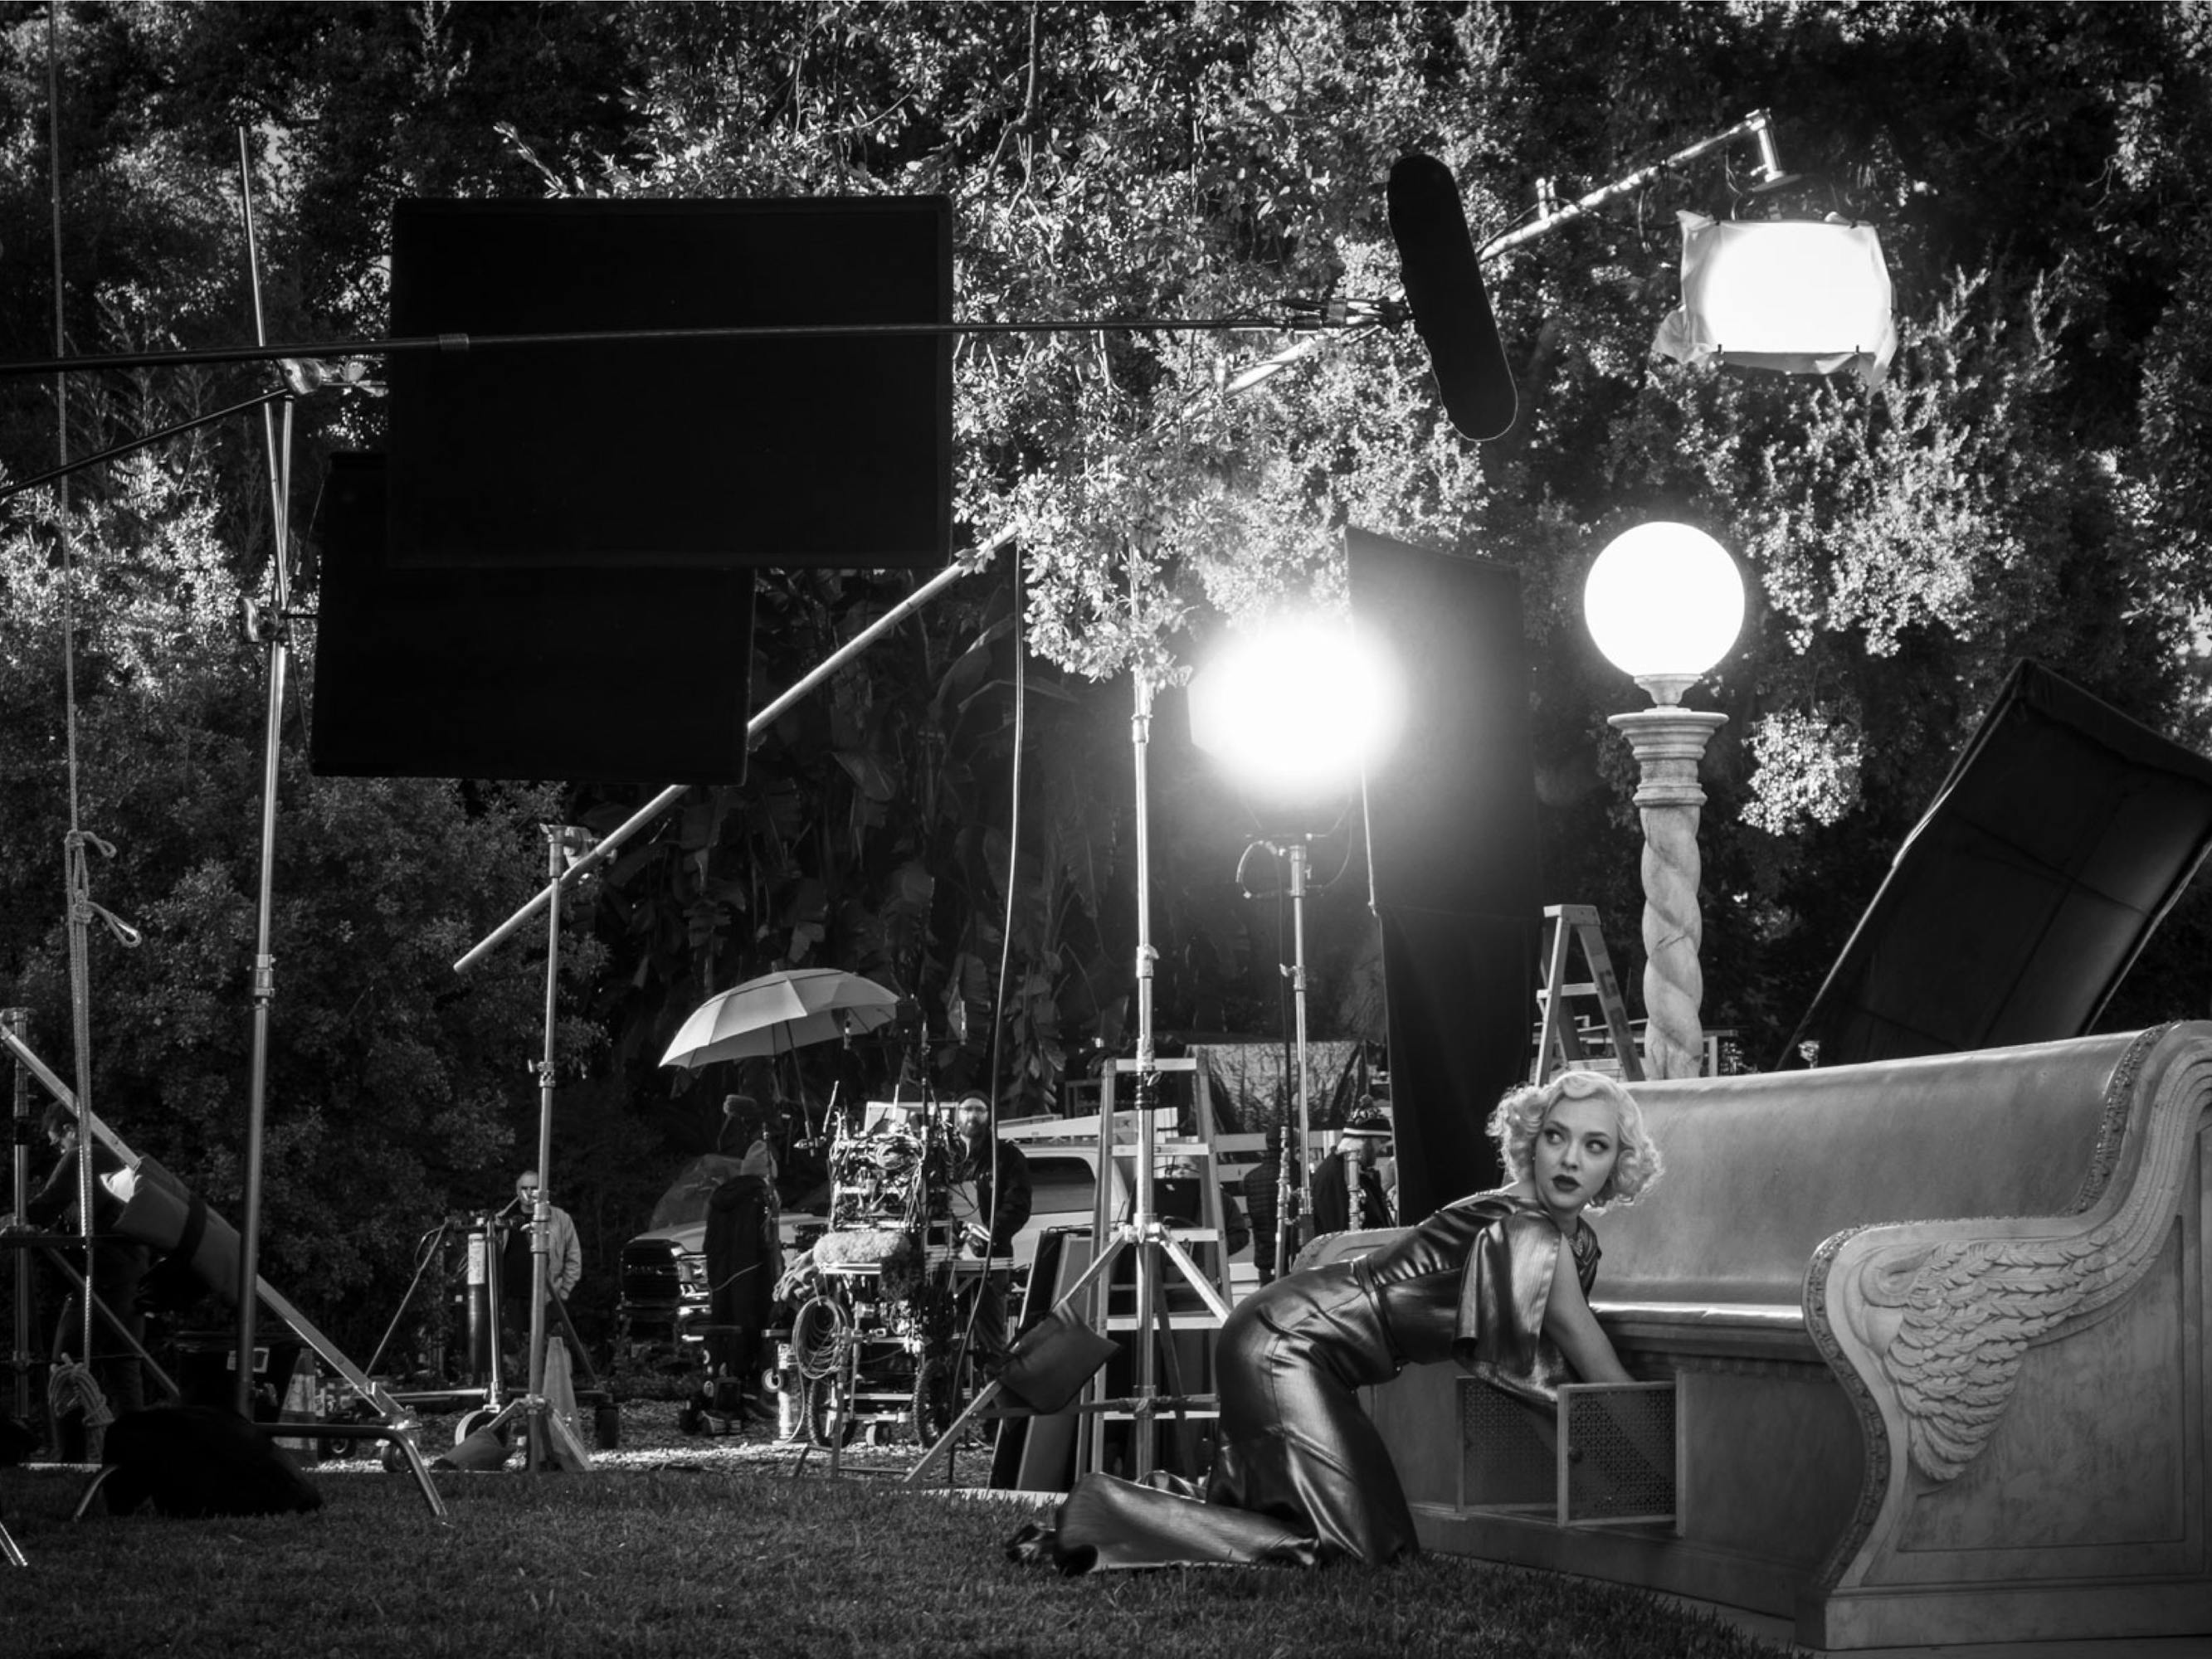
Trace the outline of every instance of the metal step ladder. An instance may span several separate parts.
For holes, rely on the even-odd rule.
[[[1161,1218],[1164,1230],[1185,1251],[1193,1244],[1212,1244],[1203,1280],[1192,1279],[1163,1261],[1142,1276],[1156,1298],[1148,1320],[1134,1308],[1135,1288],[1111,1275],[1091,1288],[1091,1328],[1120,1335],[1125,1346],[1149,1323],[1153,1341],[1164,1348],[1178,1333],[1218,1330],[1224,1319],[1200,1299],[1200,1306],[1174,1305],[1171,1296],[1179,1278],[1193,1290],[1209,1280],[1224,1308],[1231,1301],[1224,1210],[1215,1160],[1215,1128],[1208,1090],[1194,1087],[1195,1138],[1162,1134],[1153,1140],[1154,1161],[1187,1160],[1198,1172],[1200,1206],[1196,1224]],[[1090,1379],[1079,1405],[1076,1468],[1099,1470],[1108,1468],[1107,1423],[1132,1423],[1133,1433],[1148,1434],[1170,1421],[1189,1435],[1194,1423],[1218,1418],[1218,1399],[1210,1388],[1192,1389],[1189,1377],[1154,1401],[1138,1401],[1109,1396],[1104,1370]],[[1094,1217],[1094,1238],[1105,1238],[1120,1218],[1104,1212],[1117,1184],[1107,1173],[1115,1155],[1136,1155],[1142,1139],[1120,1139],[1117,1121],[1133,1125],[1135,1113],[1115,1109],[1117,1084],[1138,1074],[1134,1060],[1113,1060],[1104,1067],[1100,1115],[1098,1212]],[[1157,1074],[1197,1071],[1194,1058],[1155,1059]],[[1210,1344],[1200,1370],[1210,1376]],[[1179,1370],[1163,1351],[1158,1357]]]
[[[1540,1021],[1537,1048],[1530,1081],[1540,1086],[1559,1071],[1586,1064],[1590,1058],[1578,1030],[1578,1022],[1571,1003],[1595,999],[1624,1081],[1644,1081],[1640,1060],[1594,906],[1569,904],[1546,906],[1538,998]],[[1568,982],[1571,940],[1580,944],[1587,980]]]

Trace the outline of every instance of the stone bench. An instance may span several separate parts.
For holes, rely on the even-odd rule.
[[[1632,1373],[1676,1382],[1677,1495],[1672,1523],[1563,1528],[1532,1513],[1467,1502],[1464,1390],[1484,1387],[1447,1366],[1414,1368],[1369,1395],[1429,1547],[1616,1580],[1794,1619],[1797,1640],[1816,1649],[2212,1632],[2212,1559],[2206,1479],[2208,1292],[2203,1242],[2212,1214],[2212,1024],[2191,1022],[2143,1033],[1826,1070],[1635,1085],[1668,1165],[1649,1200],[1594,1219],[1605,1251],[1591,1302]],[[1323,1242],[1328,1255],[1373,1246],[1372,1234]]]

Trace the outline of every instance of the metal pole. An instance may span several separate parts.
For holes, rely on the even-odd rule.
[[[1297,1158],[1302,1216],[1310,1218],[1314,1212],[1310,1162],[1310,1110],[1305,954],[1304,939],[1304,904],[1306,890],[1307,843],[1303,836],[1291,842],[1289,850],[1294,948],[1292,981],[1295,1016],[1296,1073],[1299,1150]]]
[[[548,848],[549,899],[543,1054],[539,1067],[541,1105],[538,1157],[538,1182],[532,1212],[532,1291],[528,1383],[528,1468],[534,1473],[546,1466],[550,1447],[545,1422],[547,1407],[544,1394],[548,1332],[544,1311],[550,1290],[550,1170],[553,1100],[556,1054],[557,979],[560,936],[560,884],[567,831],[562,825],[543,825]]]
[[[24,492],[181,434],[225,420],[233,416],[291,397],[288,389],[262,394],[60,465],[44,472],[9,483],[0,489],[0,503]]]
[[[430,353],[442,356],[514,348],[827,339],[890,339],[1117,332],[1278,332],[1328,325],[1308,319],[1251,313],[1190,318],[1131,315],[1039,320],[742,325],[486,334],[453,333],[404,337],[357,337],[335,340],[114,354],[64,356],[58,344],[53,358],[0,362],[0,376]]]
[[[268,658],[255,950],[252,974],[252,1039],[237,1292],[236,1368],[233,1404],[240,1417],[252,1420],[258,1280],[258,1254],[270,1012],[276,988],[271,946],[274,869],[284,690],[289,663],[288,477],[293,402],[284,398],[281,445],[274,411],[264,404],[264,448],[271,504],[273,604],[266,623]],[[239,131],[242,206],[257,341],[266,341],[246,133]]]
[[[1154,1309],[1155,1245],[1150,1232],[1153,1223],[1154,1104],[1157,1089],[1152,999],[1155,953],[1150,939],[1147,754],[1153,695],[1150,681],[1141,665],[1133,672],[1135,706],[1132,726],[1134,775],[1136,881],[1137,1103],[1139,1115],[1133,1227],[1138,1243],[1135,1273],[1135,1404],[1133,1415],[1133,1467],[1134,1478],[1141,1483],[1154,1468],[1153,1410],[1157,1396]]]
[[[14,1251],[14,1310],[11,1370],[14,1379],[13,1414],[19,1421],[28,1422],[33,1408],[29,1371],[33,1362],[33,1265],[28,1251]],[[11,1066],[14,1127],[11,1213],[21,1219],[29,1202],[31,1117],[30,1076],[20,1061]],[[19,1042],[27,1041],[28,1009],[17,1007],[0,1010],[0,1029]]]
[[[782,714],[890,629],[968,573],[964,566],[948,566],[836,651],[748,720],[747,742],[759,737]],[[453,964],[456,972],[466,971],[546,905],[558,884],[577,880],[683,797],[691,785],[673,785],[659,793],[509,917]],[[977,549],[976,558],[994,552],[1014,536],[1011,526],[994,534]]]
[[[1479,248],[1478,258],[1487,258],[1539,237],[1652,181],[1666,172],[1745,136],[1756,136],[1760,149],[1760,168],[1765,182],[1771,184],[1782,177],[1768,112],[1761,109],[1728,129],[1590,192],[1564,207],[1547,212],[1528,224],[1490,240]]]

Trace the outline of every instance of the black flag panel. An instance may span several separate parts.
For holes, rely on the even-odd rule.
[[[322,563],[310,744],[311,769],[319,775],[703,783],[743,781],[751,653],[752,574],[740,569],[395,569],[385,562],[386,472],[380,454],[335,455],[315,520]]]
[[[394,566],[929,568],[946,562],[951,533],[951,347],[948,336],[894,334],[534,344],[396,354],[390,361],[390,553]],[[392,325],[399,337],[544,334],[787,325],[940,324],[951,319],[951,207],[942,197],[738,201],[421,201],[399,204],[393,218]]]
[[[2212,844],[2212,762],[2147,728],[2038,664],[2019,663],[1896,860],[1778,1063],[1828,1066],[2063,1039],[2086,1033]]]

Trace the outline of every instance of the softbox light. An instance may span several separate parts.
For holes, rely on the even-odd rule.
[[[1876,233],[1871,226],[1826,221],[1722,222],[1683,210],[1682,304],[1659,325],[1653,350],[1682,362],[1711,361],[1784,373],[1825,375],[1849,370],[1870,387],[1881,381],[1899,343],[1892,313],[1893,289]]]

